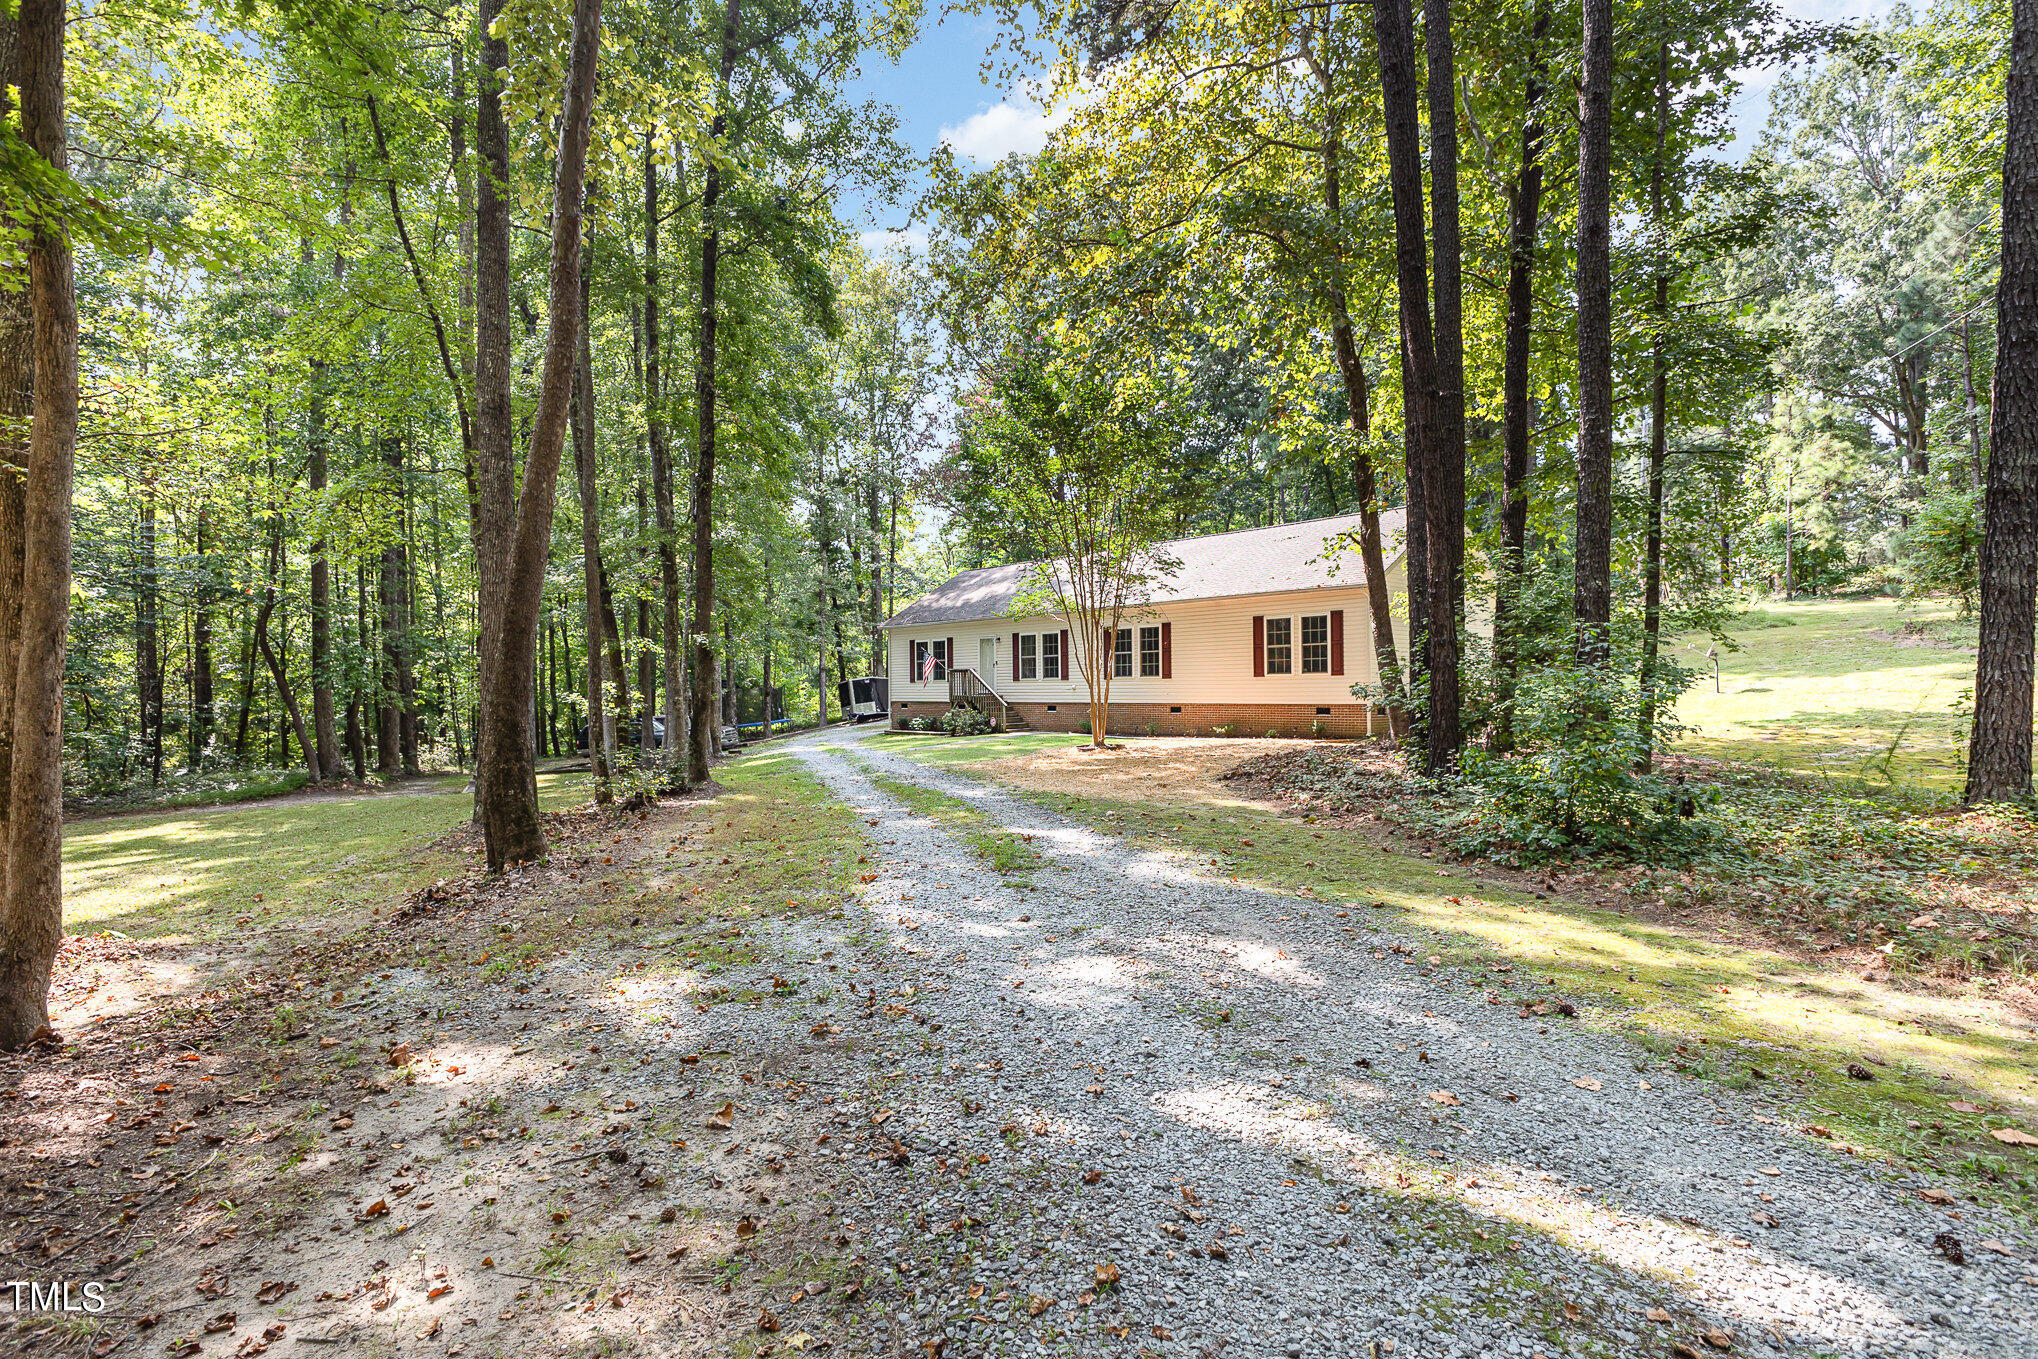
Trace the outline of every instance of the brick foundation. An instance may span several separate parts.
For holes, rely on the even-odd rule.
[[[1309,704],[1170,704],[1112,703],[1108,735],[1216,735],[1219,726],[1230,726],[1230,736],[1253,737],[1274,734],[1286,737],[1330,736],[1352,738],[1387,733],[1387,719],[1383,713],[1374,713],[1367,704],[1330,704],[1328,714]],[[1077,732],[1090,715],[1087,701],[1054,704],[1014,702],[1013,707],[1035,730]],[[946,709],[937,702],[892,703],[891,726],[900,727],[913,716],[935,717]]]

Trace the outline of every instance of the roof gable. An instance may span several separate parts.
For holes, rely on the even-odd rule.
[[[1157,603],[1365,585],[1365,573],[1357,551],[1345,549],[1326,559],[1325,541],[1359,527],[1360,516],[1354,514],[1171,541],[1160,546],[1180,566],[1153,589],[1150,602]],[[962,572],[899,611],[882,626],[890,628],[985,620],[1009,616],[1036,563],[1026,562]],[[1384,559],[1390,564],[1402,555],[1404,510],[1380,512]]]

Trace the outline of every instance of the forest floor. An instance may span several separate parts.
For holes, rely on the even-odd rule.
[[[2034,1127],[2031,1026],[1995,993],[1869,984],[1811,958],[1600,899],[1600,884],[1550,884],[1440,861],[1220,775],[1270,743],[1144,742],[1092,757],[1059,738],[909,739],[862,729],[773,742],[729,762],[705,792],[626,815],[581,808],[578,782],[547,778],[555,852],[547,866],[486,880],[459,790],[111,819],[74,826],[66,860],[73,914],[57,980],[58,1047],[0,1059],[0,1246],[19,1278],[104,1282],[107,1313],[14,1313],[8,1343],[25,1353],[584,1355],[1371,1354],[1423,1355],[2028,1354],[2038,1343],[2031,1151],[1989,1140],[1989,1128]]]

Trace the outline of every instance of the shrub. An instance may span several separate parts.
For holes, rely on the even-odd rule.
[[[923,715],[917,715],[908,720],[906,724],[907,729],[917,732],[923,732],[929,730],[929,719]]]
[[[1943,592],[1955,598],[1963,617],[1972,612],[1979,587],[1979,553],[1982,537],[1981,491],[1977,488],[1935,490],[1920,506],[1900,546],[1905,595],[1911,597]]]
[[[1076,725],[1076,730],[1083,734],[1092,734],[1092,723],[1090,719],[1084,718],[1079,721]]]
[[[993,730],[995,725],[986,714],[971,708],[952,708],[936,720],[941,728],[956,736],[985,734]]]
[[[1464,771],[1478,794],[1478,805],[1457,845],[1460,851],[1528,862],[1574,854],[1619,853],[1653,860],[1665,847],[1689,837],[1691,822],[1702,805],[1710,805],[1712,791],[1689,788],[1640,765],[1644,749],[1639,733],[1641,695],[1630,667],[1617,658],[1608,668],[1587,670],[1565,663],[1541,666],[1523,675],[1516,689],[1514,712],[1515,752],[1505,756],[1469,752]],[[1669,713],[1685,676],[1673,668],[1661,688],[1654,735],[1657,750],[1682,729]]]

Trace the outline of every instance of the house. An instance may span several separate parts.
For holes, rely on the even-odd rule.
[[[1356,549],[1326,550],[1326,542],[1358,529],[1359,515],[1349,515],[1179,540],[1163,548],[1180,566],[1150,592],[1149,600],[1113,638],[1109,730],[1123,734],[1268,734],[1360,736],[1387,731],[1386,712],[1353,698],[1352,685],[1378,685],[1367,581]],[[1005,726],[1074,731],[1088,722],[1088,693],[1062,617],[1020,612],[1019,596],[1035,578],[1033,563],[962,572],[886,621],[891,725],[939,715],[960,702],[980,707]],[[1380,515],[1390,593],[1405,593],[1401,510]],[[1405,599],[1395,613],[1406,620]]]

